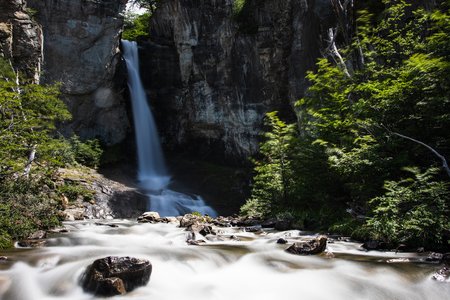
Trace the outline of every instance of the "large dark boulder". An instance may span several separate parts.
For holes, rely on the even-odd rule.
[[[309,241],[303,242],[299,242],[295,243],[289,247],[286,251],[292,254],[301,255],[312,255],[321,253],[326,249],[327,243],[327,237],[325,236],[320,236],[318,237],[313,239]]]
[[[116,257],[112,256],[95,260],[90,266],[89,265],[81,278],[81,285],[85,291],[100,296],[111,296],[123,294],[129,292],[138,287],[146,285],[149,281],[152,270],[152,266],[149,261],[130,257]]]

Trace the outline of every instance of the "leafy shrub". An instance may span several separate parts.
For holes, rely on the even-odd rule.
[[[84,186],[81,184],[74,182],[67,182],[62,185],[62,186],[58,187],[58,191],[69,199],[69,201],[75,201],[79,198],[77,197],[82,197],[84,201],[89,201],[93,199],[94,199],[94,192],[88,189]]]
[[[372,216],[368,219],[366,224],[373,238],[381,240],[393,244],[401,242],[417,246],[423,246],[442,247],[447,242],[443,240],[444,232],[450,228],[450,194],[447,183],[432,180],[438,172],[438,169],[432,168],[422,173],[416,168],[405,168],[414,176],[397,181],[385,181],[386,194],[375,198],[370,201],[373,206]]]
[[[46,230],[56,226],[60,225],[58,209],[58,203],[49,196],[53,195],[45,188],[45,183],[41,180],[19,180],[1,183],[0,188],[0,227],[2,230],[0,233],[0,246],[5,248],[11,245],[13,239],[25,238],[32,233],[38,230]]]
[[[103,151],[100,145],[100,142],[96,139],[87,140],[83,142],[80,140],[78,136],[75,135],[71,137],[70,142],[72,149],[75,161],[83,165],[90,167],[96,168],[100,164],[100,160],[103,153]]]

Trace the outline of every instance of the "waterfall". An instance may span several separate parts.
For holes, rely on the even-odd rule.
[[[171,178],[167,174],[157,130],[140,77],[139,72],[139,64],[138,51],[136,42],[122,41],[122,45],[124,50],[124,57],[127,65],[128,73],[128,83],[132,104],[135,127],[135,133],[137,146],[138,166],[139,168],[138,179],[143,187],[150,190],[158,190],[166,188]]]
[[[137,147],[138,165],[138,178],[141,188],[147,191],[150,201],[150,210],[159,212],[163,216],[171,216],[178,215],[195,211],[212,216],[216,216],[216,212],[210,207],[206,205],[201,197],[197,196],[192,196],[180,193],[167,189],[170,182],[170,177],[167,172],[156,126],[140,77],[139,70],[139,63],[137,43],[129,41],[122,40],[123,56],[126,62],[128,73],[128,84],[131,98]]]

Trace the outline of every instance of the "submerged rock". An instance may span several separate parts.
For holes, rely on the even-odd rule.
[[[299,242],[295,243],[285,250],[288,252],[292,254],[301,255],[312,255],[321,253],[326,250],[327,241],[327,237],[325,236],[320,236],[318,237],[306,242]]]
[[[81,278],[81,285],[86,292],[89,292],[99,296],[111,296],[124,294],[131,291],[137,287],[146,285],[149,281],[152,270],[152,266],[150,262],[146,260],[129,257],[119,257],[111,256],[95,260],[90,266],[89,265]]]
[[[277,241],[277,244],[286,244],[289,242],[287,240],[283,238],[279,238]]]
[[[378,250],[387,249],[389,248],[387,244],[384,242],[379,241],[375,240],[368,240],[370,241],[366,241],[363,245],[362,243],[361,247],[368,251],[373,250]]]
[[[45,240],[35,239],[28,239],[26,240],[22,240],[17,243],[18,248],[19,247],[30,248],[38,248],[46,246],[47,242]]]

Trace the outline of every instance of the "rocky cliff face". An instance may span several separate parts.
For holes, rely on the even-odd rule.
[[[292,103],[303,95],[305,88],[305,72],[314,66],[315,60],[319,56],[321,24],[328,20],[331,13],[327,0],[247,0],[240,16],[233,12],[233,0],[213,0],[207,1],[185,0],[167,0],[162,2],[151,22],[151,39],[142,43],[141,57],[142,73],[156,112],[165,145],[175,150],[188,150],[201,156],[222,157],[224,153],[228,159],[239,160],[257,152],[264,114],[269,111],[278,110],[286,117],[293,119]]]
[[[120,0],[28,0],[28,4],[36,13],[35,18],[42,25],[44,39],[43,48],[45,54],[42,81],[46,83],[62,82],[63,98],[73,115],[73,121],[65,127],[66,133],[76,132],[83,138],[99,137],[108,144],[114,144],[123,140],[126,136],[129,125],[124,101],[117,87],[114,83],[114,77],[119,61],[119,40],[123,22],[122,12],[125,8],[126,1]]]
[[[40,25],[34,21],[30,15],[33,12],[27,8],[24,0],[2,0],[0,3],[0,56],[11,61],[14,67],[22,76],[35,82],[39,82],[41,70],[42,56],[42,30]]]

